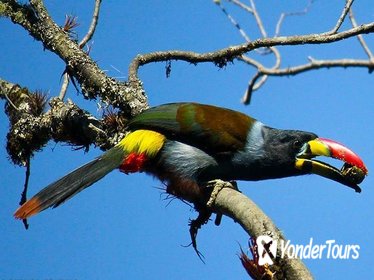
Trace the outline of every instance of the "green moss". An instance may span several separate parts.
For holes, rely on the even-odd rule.
[[[12,18],[14,22],[19,23],[21,23],[25,21],[25,15],[20,11],[17,12],[13,14],[13,18]]]
[[[7,15],[7,5],[3,3],[0,3],[0,17],[8,16]]]

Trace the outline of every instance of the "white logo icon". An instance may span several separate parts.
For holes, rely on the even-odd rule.
[[[262,266],[266,264],[269,265],[273,265],[274,261],[277,256],[277,249],[279,243],[279,253],[278,257],[283,258],[287,257],[291,259],[295,258],[304,259],[320,259],[324,258],[331,259],[358,259],[360,254],[360,245],[356,244],[340,244],[335,241],[337,240],[326,240],[325,243],[319,244],[315,244],[313,238],[310,238],[309,244],[293,244],[290,239],[286,241],[282,239],[276,240],[269,235],[261,235],[257,237],[256,241],[258,257],[258,265]]]
[[[266,235],[257,236],[256,243],[258,247],[258,252],[259,256],[258,265],[262,265],[261,266],[266,264],[270,265],[274,264],[272,258],[276,258],[277,246],[277,241],[272,239],[270,236]]]

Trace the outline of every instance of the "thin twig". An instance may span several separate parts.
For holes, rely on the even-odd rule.
[[[244,95],[241,100],[243,104],[247,105],[250,104],[251,99],[253,91],[258,79],[262,77],[264,77],[262,73],[258,71],[256,73],[249,82],[248,85],[247,89]],[[263,84],[265,81],[262,82],[262,83]],[[261,82],[262,81],[258,82],[261,83]],[[267,77],[269,76],[264,76]]]
[[[374,68],[374,61],[370,60],[345,59],[335,60],[317,60],[309,57],[310,62],[309,63],[292,67],[280,69],[261,67],[257,68],[258,70],[252,78],[249,83],[246,92],[242,98],[242,102],[247,105],[250,103],[252,92],[258,89],[257,85],[261,83],[263,80],[257,81],[261,78],[269,76],[288,76],[300,74],[307,71],[320,69],[323,68],[345,68],[349,67],[366,68],[370,70]]]
[[[374,62],[367,60],[350,59],[328,60],[317,60],[309,57],[310,63],[283,69],[260,69],[263,74],[274,76],[283,76],[294,75],[299,74],[306,71],[319,69],[322,68],[343,68],[352,67],[365,68],[372,69],[374,66]]]
[[[81,48],[83,48],[86,44],[87,42],[91,40],[96,29],[98,22],[100,9],[101,3],[102,0],[96,0],[95,3],[94,13],[93,14],[91,23],[88,31],[84,38],[80,41],[79,46]]]
[[[286,17],[291,16],[300,16],[304,15],[308,13],[311,6],[312,6],[313,0],[309,0],[309,1],[305,7],[302,11],[290,12],[284,12],[281,14],[276,26],[274,37],[278,37],[280,33],[281,27]]]
[[[232,24],[236,27],[241,35],[245,40],[246,42],[250,42],[251,40],[247,33],[241,27],[237,21],[236,21],[232,15],[228,13],[228,12],[223,6],[221,1],[215,1],[216,4],[221,8],[222,12],[226,15],[230,22]],[[244,10],[252,15],[254,14],[254,11],[248,6],[239,1],[235,0],[228,0],[228,2],[230,2],[238,6]],[[256,49],[255,51],[260,54],[266,54],[269,52],[263,52],[259,49]]]
[[[92,20],[87,33],[82,40],[78,44],[81,49],[91,40],[93,36],[97,26],[98,22],[101,3],[102,0],[96,0],[95,3],[94,11],[93,13]],[[60,99],[63,100],[66,94],[69,84],[69,80],[70,80],[68,72],[63,73],[63,80],[60,91],[59,96]]]
[[[10,98],[9,99],[8,93],[10,94],[17,86],[18,85],[14,85],[8,90],[9,91],[4,93],[5,98],[10,105],[17,111],[19,111],[19,108],[14,104]]]
[[[69,75],[66,71],[63,75],[63,80],[60,91],[59,96],[60,99],[63,100],[66,94],[69,83]]]
[[[246,96],[243,100],[246,105],[250,102],[251,93],[259,88],[265,83],[267,79],[267,75],[260,75],[260,76],[252,78],[247,89],[245,96]],[[254,17],[258,28],[263,38],[267,38],[267,33],[266,31],[260,15],[257,9],[253,0],[250,0],[250,5],[251,5],[250,9],[251,13]],[[278,69],[281,64],[281,56],[279,52],[276,47],[269,47],[270,52],[274,54],[276,60],[275,61],[275,65],[274,63],[273,69]],[[259,81],[257,79],[261,78]]]
[[[262,35],[262,37],[266,37],[267,35],[266,31],[263,24],[260,16],[257,10],[253,1],[251,1],[251,8],[241,2],[233,0],[235,1],[228,1],[237,5],[241,8],[248,12],[255,17],[256,23]],[[228,18],[233,25],[237,28],[244,39],[248,42],[250,42],[250,38],[240,26],[237,22],[227,11],[223,6],[219,0],[216,4],[220,7],[222,11]],[[281,61],[281,57],[279,51],[275,47],[271,47],[267,49],[272,53],[273,53],[276,59],[275,63],[274,68],[279,68]],[[251,90],[256,90],[262,86],[267,80],[267,76],[263,75],[259,81],[251,87]],[[259,67],[263,66],[255,60],[246,56],[247,62],[253,61],[253,64],[257,64],[258,68]],[[262,52],[256,49],[260,54],[267,54],[270,52]]]
[[[244,55],[243,55],[238,58],[238,59],[244,62],[257,68],[260,68],[264,66],[261,63],[254,59],[249,57],[250,56]]]
[[[27,193],[29,182],[31,165],[30,156],[26,159],[26,168],[25,179],[24,188],[21,194],[21,199],[19,205],[23,205],[27,200]],[[22,221],[26,230],[29,228],[29,223],[28,225],[27,219],[23,219]]]
[[[328,60],[319,60],[309,57],[309,63],[292,67],[280,69],[262,68],[259,69],[259,72],[264,75],[275,76],[283,76],[296,75],[306,71],[319,69],[324,68],[345,68],[349,67],[366,68],[370,69],[374,67],[374,62],[369,60],[348,59]]]
[[[360,33],[357,37],[366,54],[367,54],[370,60],[374,60],[374,56],[367,44],[362,35]],[[353,11],[351,8],[349,12],[349,17],[353,27],[357,27],[358,25],[354,16]]]
[[[253,0],[250,0],[251,8],[253,12],[253,16],[254,16],[258,27],[263,38],[267,37],[267,33],[262,22],[261,17],[260,17],[258,12],[257,11],[255,4]]]
[[[335,26],[332,30],[327,33],[329,34],[333,34],[337,33],[345,19],[354,1],[355,0],[347,0],[344,8],[341,15],[338,20]]]
[[[263,38],[267,38],[267,33],[258,11],[253,0],[250,0],[251,8],[253,12],[254,17],[261,34]],[[279,51],[274,47],[270,47],[269,49],[274,55],[276,59],[275,64],[273,67],[275,69],[279,67],[281,62],[281,57]],[[268,75],[262,75],[261,80],[258,82],[254,83],[252,87],[251,88],[251,92],[261,87],[266,81],[268,77],[266,76]],[[251,93],[248,96],[248,102],[250,102]]]
[[[230,2],[238,6],[243,9],[243,10],[252,14],[253,14],[253,10],[251,8],[240,1],[236,0],[228,0],[228,2]]]
[[[220,7],[221,10],[227,17],[230,21],[238,30],[241,35],[245,40],[246,42],[250,42],[251,41],[249,37],[246,33],[240,26],[238,22],[229,14],[225,8],[221,3],[219,0],[218,2],[214,2]]]

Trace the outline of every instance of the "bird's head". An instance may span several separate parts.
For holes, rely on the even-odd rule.
[[[367,168],[360,157],[347,147],[335,141],[319,137],[313,133],[298,131],[269,129],[265,136],[265,141],[267,148],[268,155],[271,154],[272,161],[280,163],[284,167],[279,169],[288,169],[289,175],[316,174],[338,182],[352,188],[357,192],[361,192],[359,185],[368,173]],[[314,159],[316,156],[323,156],[333,158],[344,162],[343,166],[339,169],[327,163]]]

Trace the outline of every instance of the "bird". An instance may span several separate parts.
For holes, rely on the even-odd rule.
[[[26,219],[50,207],[55,208],[116,169],[127,174],[138,172],[144,172],[158,178],[166,187],[166,192],[192,203],[199,203],[206,182],[219,179],[226,181],[254,181],[314,174],[330,179],[360,192],[360,185],[369,171],[360,157],[347,147],[333,140],[318,137],[315,133],[297,130],[287,130],[272,128],[241,112],[205,104],[183,102],[165,104],[147,109],[130,120],[127,125],[127,134],[119,143],[96,158],[47,186],[18,208],[14,214],[15,218]],[[344,165],[340,169],[314,158],[318,156],[330,157],[343,161]]]

